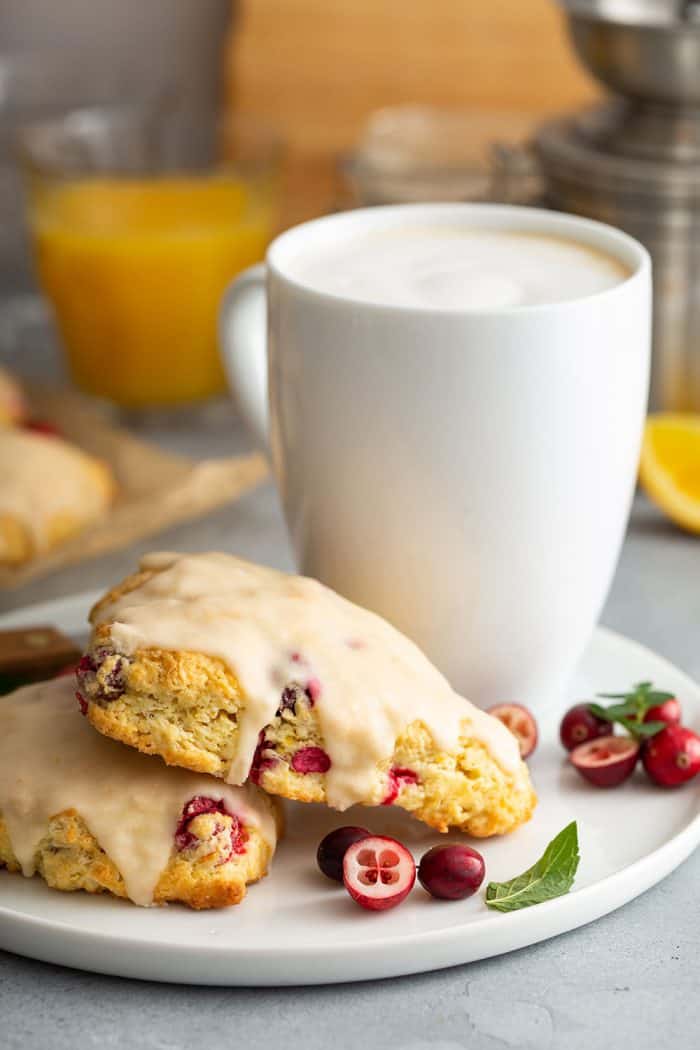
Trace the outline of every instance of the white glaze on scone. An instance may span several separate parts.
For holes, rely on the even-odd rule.
[[[235,787],[208,776],[177,769],[167,769],[160,763],[98,735],[79,713],[72,678],[64,678],[23,688],[0,700],[0,812],[6,824],[15,856],[26,876],[33,875],[35,853],[51,817],[66,810],[76,810],[121,873],[132,901],[143,906],[152,903],[155,887],[173,849],[174,835],[185,803],[198,795],[222,800],[246,827],[256,827],[273,850],[276,842],[275,821],[267,799],[254,786]]]
[[[455,753],[465,732],[483,743],[504,771],[514,774],[521,768],[518,747],[513,735],[498,721],[460,697],[414,644],[381,618],[350,603],[312,579],[284,574],[220,553],[192,555],[158,554],[144,558],[141,569],[157,571],[143,583],[112,602],[100,603],[94,622],[109,624],[114,650],[128,656],[147,648],[198,652],[222,659],[239,680],[247,698],[239,723],[239,745],[227,778],[230,783],[242,783],[247,777],[261,730],[273,721],[284,685],[303,676],[315,696],[316,708],[331,765],[327,775],[328,803],[341,810],[369,796],[378,764],[391,758],[397,738],[411,722],[422,721],[438,747]]]

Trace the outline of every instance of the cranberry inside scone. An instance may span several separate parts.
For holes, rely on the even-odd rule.
[[[283,574],[221,553],[182,555],[165,553],[144,558],[140,572],[122,582],[102,599],[90,614],[94,629],[90,650],[79,671],[78,700],[91,723],[102,733],[174,765],[242,783],[246,776],[271,794],[302,801],[325,802],[342,809],[353,804],[401,806],[440,831],[454,826],[478,836],[508,832],[529,818],[537,800],[514,738],[504,725],[462,699],[412,643],[379,617],[350,603],[315,580]]]
[[[223,907],[239,903],[245,895],[247,884],[265,875],[272,851],[256,827],[248,828],[236,814],[228,811],[222,800],[197,796],[185,804],[173,838],[173,847],[168,863],[159,878],[153,896],[153,903],[181,902],[195,909]],[[34,863],[35,870],[52,888],[63,891],[83,890],[92,893],[108,893],[125,899],[129,896],[126,884],[117,867],[90,832],[81,815],[76,810],[67,810],[53,817],[37,848]],[[21,870],[13,850],[7,827],[0,812],[0,866],[16,873]]]
[[[524,781],[520,790],[505,786],[502,772],[481,743],[464,737],[458,754],[440,753],[423,724],[415,722],[399,737],[391,760],[377,767],[372,793],[364,802],[370,805],[398,805],[441,832],[456,826],[478,837],[502,833],[524,818],[535,803],[529,781]],[[304,802],[326,802],[325,774],[331,767],[331,760],[325,749],[314,702],[300,686],[286,687],[275,719],[261,734],[250,772],[251,779],[269,793]]]
[[[238,717],[245,703],[238,681],[221,660],[198,653],[140,650],[133,658],[115,652],[103,629],[98,629],[96,643],[82,660],[77,672],[77,700],[80,708],[98,730],[147,754],[158,754],[169,764],[224,777],[237,750]]]
[[[145,650],[129,658],[99,643],[99,629],[96,644],[81,664],[78,674],[78,700],[98,730],[150,754],[158,754],[168,763],[225,777],[237,747],[237,720],[246,702],[236,678],[219,660],[201,654]],[[398,737],[391,760],[377,766],[371,792],[363,801],[369,805],[398,805],[441,832],[456,826],[478,837],[503,833],[528,817],[534,805],[534,795],[527,778],[513,788],[483,744],[465,735],[456,754],[439,751],[422,723],[414,722]],[[326,775],[333,765],[320,728],[317,704],[322,703],[321,684],[315,679],[285,685],[274,720],[261,731],[250,770],[250,779],[269,793],[302,802],[327,802]]]

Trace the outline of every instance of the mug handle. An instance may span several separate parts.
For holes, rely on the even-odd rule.
[[[245,421],[251,430],[259,446],[264,450],[268,449],[269,413],[267,392],[266,281],[266,265],[261,263],[244,270],[233,282],[225,293],[220,312],[219,333],[221,356],[230,387],[236,398]]]

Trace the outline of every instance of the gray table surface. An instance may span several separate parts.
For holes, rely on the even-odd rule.
[[[641,1050],[695,1045],[700,1024],[700,912],[697,889],[700,882],[699,851],[663,883],[611,915],[577,931],[500,958],[415,977],[341,986],[252,990],[169,986],[101,977],[0,953],[0,1047],[8,1050],[114,1048],[133,1050],[170,1050],[201,1045],[207,1049],[284,1046],[295,1048],[344,1050],[391,1045],[406,1050],[486,1050],[502,1048],[589,1050],[591,1046],[630,1047]],[[700,679],[700,542],[679,534],[639,497],[603,622],[651,646]],[[0,611],[106,584],[124,574],[147,549],[224,549],[286,569],[293,564],[274,490],[267,484],[229,508],[103,559],[71,569],[0,598]],[[198,432],[185,425],[151,431],[151,437],[172,448],[195,455],[227,454],[246,445],[244,436],[232,416]]]

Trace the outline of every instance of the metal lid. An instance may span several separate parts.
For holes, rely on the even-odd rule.
[[[561,180],[620,198],[626,195],[636,198],[644,197],[650,201],[671,199],[696,204],[700,198],[700,164],[682,164],[613,153],[600,144],[609,140],[611,123],[620,119],[617,107],[608,105],[588,110],[572,118],[557,119],[543,124],[534,138],[534,147],[547,180]]]
[[[689,23],[700,23],[700,0],[559,0],[560,4],[572,14],[602,21],[641,26],[667,26],[672,27]]]

